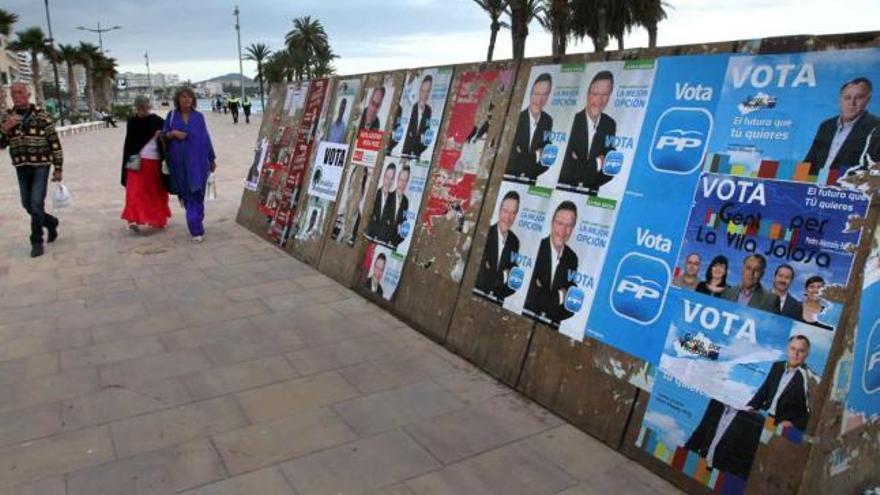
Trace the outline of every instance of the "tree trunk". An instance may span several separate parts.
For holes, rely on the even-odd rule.
[[[616,36],[617,42],[618,50],[623,52],[624,48],[624,41],[622,33],[621,35]]]
[[[43,107],[45,102],[44,96],[42,88],[40,71],[38,59],[38,54],[35,52],[31,52],[31,62],[32,82],[34,86],[34,92],[36,105],[39,107]]]
[[[511,14],[511,28],[513,51],[513,58],[518,60],[524,57],[525,42],[528,35],[528,27],[526,7],[524,0],[515,0],[510,4]]]
[[[657,27],[657,22],[650,22],[646,28],[648,32],[649,38],[649,48],[656,48],[657,44],[657,36],[658,32]]]
[[[597,36],[594,40],[595,52],[604,52],[608,42],[608,38],[606,22],[607,9],[603,0],[599,6],[597,14],[598,30]]]
[[[261,107],[265,113],[264,83],[264,76],[262,64],[258,62],[258,71],[260,75],[259,82],[259,86],[261,103]]]
[[[92,63],[88,62],[86,66],[86,95],[88,111],[88,118],[90,121],[93,117],[95,112],[95,83],[94,76],[92,72]]]
[[[74,64],[68,60],[67,64],[68,80],[68,116],[77,112],[77,96],[78,90],[74,70]]]
[[[490,39],[487,56],[487,62],[492,62],[493,58],[496,41],[498,32],[500,28],[497,21],[493,21],[491,27],[490,35]]]

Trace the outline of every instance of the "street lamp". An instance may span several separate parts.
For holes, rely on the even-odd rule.
[[[49,57],[53,68],[55,88],[56,90],[56,103],[58,107],[60,125],[64,125],[64,114],[63,105],[61,99],[61,95],[58,70],[56,56],[54,52],[54,37],[53,39],[49,7],[49,0],[44,0],[47,20],[47,25],[49,37],[46,41],[46,43],[49,48],[51,56]],[[71,111],[76,109],[70,109]]]
[[[82,26],[79,26],[75,29],[97,33],[99,38],[99,46],[102,56],[104,53],[102,38],[103,33],[115,30],[122,29],[118,24],[108,28],[102,28],[100,22],[97,23],[97,28],[90,28]]]
[[[238,53],[239,62],[240,70],[240,86],[241,96],[242,102],[245,98],[245,92],[244,83],[243,68],[241,48],[240,25],[239,13],[240,13],[238,6],[236,4],[233,14],[236,19],[235,28],[237,33]]]

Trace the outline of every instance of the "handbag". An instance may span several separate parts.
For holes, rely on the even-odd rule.
[[[125,166],[126,170],[131,171],[141,171],[141,157],[138,155],[131,155],[126,162]]]

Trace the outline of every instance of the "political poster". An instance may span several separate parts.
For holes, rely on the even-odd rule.
[[[604,272],[597,286],[592,310],[587,321],[586,335],[653,364],[658,364],[669,326],[669,316],[664,310],[666,299],[679,249],[714,122],[713,114],[722,90],[729,55],[703,55],[658,58],[655,78],[633,164],[606,256]],[[686,137],[688,146],[680,145]]]
[[[880,83],[880,48],[853,50],[731,57],[726,72],[723,90],[715,117],[716,123],[712,135],[712,153],[706,163],[707,170],[739,176],[781,179],[822,185],[835,184],[839,178],[866,168],[866,146],[871,133],[880,134],[880,101],[871,101],[872,87]]]
[[[762,409],[760,393],[769,388],[776,390],[783,370],[793,370],[796,374],[790,387],[800,387],[802,394],[791,394],[785,397],[792,407],[796,395],[804,412],[808,410],[809,387],[817,385],[824,371],[833,336],[832,331],[723,299],[673,287],[667,301],[671,315],[669,330],[659,369],[683,385],[737,409]]]
[[[354,132],[354,114],[352,110],[355,105],[355,100],[361,89],[361,78],[350,78],[339,80],[336,84],[334,95],[331,101],[329,111],[322,116],[322,121],[319,127],[319,141],[338,144],[348,144]]]
[[[331,235],[332,239],[339,243],[343,243],[351,247],[355,244],[357,233],[364,214],[370,180],[375,167],[358,166],[352,163],[345,172],[342,192],[339,199]]]
[[[395,157],[403,157],[419,160],[431,161],[445,107],[453,72],[452,68],[409,69],[399,99],[393,107],[392,117],[393,123],[390,137],[387,147],[387,155]]]
[[[287,85],[287,89],[285,97],[284,110],[285,114],[289,117],[293,117],[299,110],[301,110],[305,102],[309,87],[309,81],[304,81],[300,82],[295,82]]]
[[[513,85],[514,70],[493,64],[480,70],[467,70],[459,73],[456,86],[452,88],[450,105],[445,132],[438,144],[440,150],[428,181],[428,196],[422,216],[420,235],[414,240],[420,247],[420,252],[432,251],[438,254],[433,263],[434,273],[456,283],[460,282],[469,252],[484,191],[478,184],[487,181],[497,146],[506,100]]]
[[[872,243],[872,250],[867,260],[864,275],[860,309],[853,350],[854,356],[849,388],[845,400],[843,431],[847,432],[858,428],[868,423],[880,420],[880,308],[876,303],[880,298],[880,229],[876,229]]]
[[[687,225],[682,237],[680,253],[673,272],[673,284],[735,301],[742,289],[751,291],[750,306],[829,330],[835,329],[844,304],[823,299],[822,292],[826,286],[846,286],[853,261],[852,247],[858,245],[861,230],[850,228],[850,218],[866,216],[869,199],[863,193],[844,189],[778,180],[731,176],[705,172],[700,175]]]
[[[328,202],[319,198],[311,195],[306,201],[302,209],[295,227],[295,238],[300,241],[307,241],[320,239],[323,232],[324,220],[329,213]]]
[[[312,146],[315,140],[319,118],[324,107],[329,80],[325,78],[314,80],[310,82],[304,110],[300,119],[289,165],[285,175],[282,193],[272,221],[270,225],[268,235],[280,245],[284,246],[289,238],[293,236],[292,229],[296,215],[308,161],[311,156]]]
[[[388,300],[395,291],[399,282],[403,268],[404,256],[387,247],[370,242],[365,250],[363,262],[363,271],[366,275],[363,280],[357,281],[361,286],[376,296]]]
[[[254,150],[254,157],[245,179],[245,189],[252,191],[256,191],[263,166],[266,160],[269,144],[267,137],[259,137]]]
[[[338,194],[348,149],[348,145],[324,141],[319,144],[315,156],[315,160],[310,171],[311,177],[309,182],[308,195],[328,201],[335,201]]]
[[[359,107],[363,109],[357,121],[355,142],[351,160],[352,164],[369,167],[375,166],[384,136],[384,131],[387,127],[387,121],[392,105],[392,98],[395,91],[393,75],[386,74],[381,83],[366,88],[362,101]]]
[[[542,124],[550,139],[541,153],[547,168],[534,180],[538,185],[529,190],[530,194],[543,194],[545,211],[540,215],[539,235],[530,237],[519,245],[520,261],[532,263],[531,267],[517,267],[529,275],[524,281],[525,289],[512,294],[504,303],[505,307],[547,324],[573,339],[582,340],[619,207],[633,164],[646,107],[650,97],[655,65],[654,60],[633,61],[532,67],[525,109],[520,112],[508,167],[505,171],[505,183],[530,183],[522,173],[511,173],[511,166],[517,171],[532,155],[522,155],[516,141],[538,136]],[[495,250],[491,243],[498,240],[490,235],[485,252]],[[504,196],[499,195],[495,210],[501,213]],[[524,210],[523,214],[534,221],[538,218],[534,212]],[[555,130],[546,130],[549,121]],[[549,88],[549,96],[543,94]]]

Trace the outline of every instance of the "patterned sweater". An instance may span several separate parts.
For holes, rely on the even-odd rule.
[[[9,147],[12,163],[15,167],[53,165],[56,170],[62,170],[63,156],[61,144],[54,127],[54,123],[51,117],[43,110],[31,105],[20,124],[6,134],[0,128],[0,150]],[[11,116],[14,110],[9,110],[0,116],[0,127]]]

